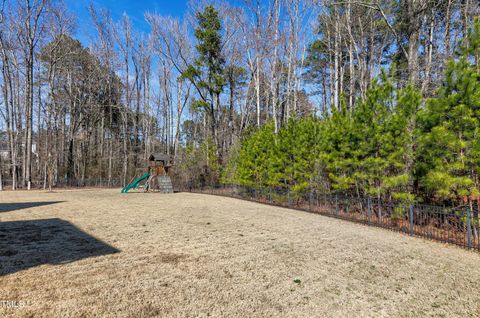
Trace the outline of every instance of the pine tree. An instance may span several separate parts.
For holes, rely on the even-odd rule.
[[[416,140],[414,134],[417,113],[422,101],[421,93],[412,85],[408,85],[407,87],[397,92],[396,96],[395,109],[389,115],[386,121],[382,141],[382,152],[386,159],[387,164],[387,168],[382,179],[383,186],[387,194],[395,199],[406,201],[410,201],[414,200],[414,186],[413,173],[414,155]]]
[[[421,185],[427,196],[433,195],[437,200],[451,200],[473,195],[478,195],[479,191],[480,145],[479,139],[480,125],[480,74],[477,62],[480,43],[480,24],[478,18],[473,28],[461,47],[457,60],[448,62],[445,83],[438,93],[438,97],[428,100],[426,108],[419,113],[419,124],[420,128],[418,132],[420,143],[420,147],[417,160],[416,173]]]
[[[345,104],[343,102],[340,111],[333,110],[331,116],[325,119],[325,123],[320,127],[320,140],[318,146],[318,151],[320,174],[330,182],[318,186],[319,188],[327,191],[331,190],[336,191],[346,191],[352,188],[355,183],[352,176],[354,171],[353,153],[355,149],[353,144],[352,127],[353,122],[351,116],[346,110]]]
[[[395,90],[393,85],[389,80],[386,73],[382,72],[379,79],[374,81],[366,94],[366,98],[357,108],[354,113],[353,137],[356,144],[354,155],[355,170],[354,177],[356,185],[365,191],[367,194],[381,196],[385,191],[382,178],[384,177],[388,168],[387,154],[393,140],[387,140],[386,130],[389,113],[393,111],[394,107]]]
[[[275,158],[274,154],[275,152],[275,137],[273,124],[271,123],[263,126],[246,137],[243,141],[237,157],[232,160],[229,165],[236,165],[234,181],[242,185],[255,186],[276,185],[270,181],[269,174],[273,173],[270,168],[272,164],[271,163]]]
[[[195,36],[198,41],[196,49],[199,54],[193,65],[189,65],[186,71],[182,73],[182,78],[189,79],[195,87],[201,99],[195,101],[195,106],[208,112],[211,132],[217,150],[220,149],[217,133],[217,127],[218,117],[217,112],[220,108],[220,95],[225,84],[224,73],[224,67],[225,61],[222,55],[222,41],[221,32],[222,28],[220,19],[218,13],[212,5],[207,5],[203,12],[197,12],[196,17],[198,22],[198,26],[195,31]]]
[[[292,119],[275,134],[272,122],[258,129],[245,138],[234,160],[236,167],[236,179],[240,184],[288,188],[294,191],[314,189],[362,195],[374,195],[379,198],[399,200],[405,202],[433,197],[439,200],[452,200],[479,195],[480,151],[480,72],[477,64],[480,41],[480,24],[477,20],[466,43],[462,46],[457,60],[449,62],[444,85],[436,98],[428,100],[425,107],[421,109],[423,101],[421,94],[412,84],[397,90],[397,83],[384,72],[372,82],[364,100],[357,101],[354,111],[347,111],[346,103],[342,100],[339,109],[333,109],[330,114],[321,119],[310,118]]]

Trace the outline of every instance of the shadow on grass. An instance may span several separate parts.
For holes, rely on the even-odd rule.
[[[60,264],[72,262],[91,257],[111,254],[119,252],[119,250],[95,238],[84,232],[69,222],[57,218],[47,219],[18,221],[0,222],[0,276],[6,275],[30,268],[46,264]]]
[[[60,203],[64,202],[66,201],[47,201],[43,202],[30,202],[10,203],[0,203],[0,213],[3,212],[7,212],[24,209],[43,206]]]

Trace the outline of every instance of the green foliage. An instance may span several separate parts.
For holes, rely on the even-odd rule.
[[[182,179],[187,184],[199,186],[218,184],[221,172],[221,167],[219,163],[217,149],[214,142],[210,139],[207,139],[197,146],[192,143],[185,146],[182,150],[180,164],[177,170],[182,173],[178,177]]]
[[[257,185],[279,187],[287,187],[296,192],[311,189],[338,191],[351,191],[373,195],[392,196],[403,199],[412,199],[412,181],[413,141],[412,133],[415,123],[415,114],[421,102],[420,94],[413,87],[409,86],[403,90],[397,91],[384,72],[379,80],[373,82],[365,100],[351,113],[347,111],[344,103],[339,111],[333,110],[330,116],[321,120],[311,117],[298,120],[291,120],[275,135],[273,125],[269,124],[254,132],[244,140],[236,158],[232,162],[236,167],[235,182],[246,185]]]
[[[207,171],[213,175],[214,175],[215,179],[218,179],[221,169],[221,167],[219,163],[218,152],[215,143],[210,139],[209,139],[202,143],[202,144],[200,148],[201,153],[201,157],[204,161],[205,163],[205,167],[209,170]]]
[[[223,74],[223,69],[225,61],[221,54],[222,39],[220,33],[222,29],[220,19],[218,13],[212,5],[207,5],[203,12],[197,12],[195,15],[199,26],[195,29],[195,36],[198,41],[196,49],[199,54],[193,65],[189,65],[186,70],[182,73],[181,78],[190,80],[200,89],[206,89],[210,95],[219,94],[222,92],[225,81]],[[208,106],[206,99],[204,95],[203,102]]]
[[[188,79],[193,85],[198,93],[199,99],[194,101],[191,106],[193,111],[203,111],[208,114],[211,133],[210,137],[213,139],[218,151],[220,147],[217,136],[217,113],[220,108],[220,95],[225,85],[224,70],[225,61],[222,55],[222,51],[221,22],[218,13],[212,5],[207,5],[203,12],[197,12],[196,17],[198,25],[195,31],[195,36],[198,42],[196,48],[198,55],[193,64],[189,65],[185,71],[180,75],[181,80]],[[219,162],[221,157],[218,157]]]
[[[243,142],[237,158],[230,162],[230,164],[236,164],[236,171],[233,180],[239,184],[250,185],[260,184],[265,185],[270,184],[269,179],[269,174],[273,171],[269,171],[270,163],[276,159],[272,156],[274,152],[275,138],[273,124],[269,123],[253,133],[248,137]]]
[[[191,104],[191,109],[194,113],[195,112],[208,109],[209,105],[208,103],[203,100],[201,100],[193,99],[192,103]]]
[[[332,192],[348,192],[358,195],[363,194],[394,199],[403,202],[394,210],[394,217],[402,218],[405,212],[403,204],[412,201],[425,199],[450,200],[479,194],[480,149],[480,72],[478,64],[480,40],[480,22],[477,20],[456,61],[450,61],[445,76],[445,84],[436,97],[425,102],[417,89],[412,84],[398,90],[395,80],[383,72],[372,82],[364,100],[358,101],[353,110],[347,110],[343,100],[339,109],[333,109],[325,118],[319,119],[311,117],[291,120],[275,134],[271,123],[259,128],[244,139],[236,154],[230,161],[232,182],[248,185],[288,188],[296,192],[312,189],[326,190]]]
[[[393,208],[392,215],[392,219],[397,220],[402,219],[405,217],[406,211],[406,206],[402,205],[397,205]]]
[[[220,183],[230,185],[238,183],[236,179],[236,175],[239,152],[241,147],[241,141],[237,141],[232,144],[229,150],[228,156],[226,158],[226,162],[230,163],[228,164],[221,169],[220,179]]]
[[[417,158],[416,174],[426,192],[441,200],[453,199],[464,196],[475,195],[479,193],[478,177],[480,170],[480,144],[479,140],[480,124],[480,73],[477,65],[480,33],[480,22],[477,20],[466,42],[460,48],[460,55],[456,61],[450,61],[447,68],[444,86],[438,91],[438,96],[427,101],[427,107],[418,113],[419,128],[417,132],[420,143]]]

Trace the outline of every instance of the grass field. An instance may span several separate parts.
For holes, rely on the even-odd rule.
[[[397,233],[312,214],[228,198],[186,193],[171,194],[139,193],[120,194],[118,190],[86,190],[47,192],[40,191],[0,192],[0,317],[418,317],[480,317],[480,255],[455,247],[413,238]],[[13,300],[18,308],[10,308]]]

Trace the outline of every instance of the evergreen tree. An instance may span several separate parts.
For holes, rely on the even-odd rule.
[[[320,165],[320,169],[319,173],[330,182],[317,185],[321,190],[346,191],[350,189],[355,185],[352,176],[354,170],[353,155],[354,148],[352,132],[352,119],[350,115],[346,110],[344,103],[343,103],[340,111],[333,110],[331,117],[325,119],[324,125],[320,126],[320,140],[318,146],[318,154]]]
[[[190,80],[195,87],[200,98],[194,103],[196,107],[203,109],[208,113],[210,124],[211,134],[218,151],[219,143],[217,133],[217,125],[218,119],[217,113],[220,108],[220,95],[225,84],[224,73],[224,67],[225,61],[221,54],[222,39],[221,32],[222,28],[220,19],[218,13],[212,5],[207,5],[203,12],[197,12],[196,15],[198,26],[195,31],[195,36],[198,42],[196,49],[199,55],[193,64],[188,66],[187,70],[183,72],[182,77]]]
[[[274,172],[270,171],[271,162],[275,160],[275,149],[273,148],[275,145],[275,137],[273,124],[271,123],[265,125],[253,132],[247,137],[243,141],[238,157],[234,158],[230,164],[236,165],[234,181],[239,184],[253,186],[253,185],[262,186],[266,185],[275,186],[269,179],[270,175]]]
[[[394,112],[390,112],[385,124],[384,132],[382,135],[382,152],[386,159],[387,165],[382,181],[383,186],[386,193],[395,199],[399,199],[405,201],[410,201],[414,200],[414,182],[413,175],[414,153],[416,142],[414,134],[417,113],[422,101],[420,92],[412,85],[408,85],[407,87],[397,92]]]
[[[346,103],[342,101],[339,109],[333,109],[331,114],[321,119],[309,118],[291,120],[275,134],[273,124],[267,124],[244,139],[235,159],[236,171],[236,181],[242,184],[288,188],[294,191],[316,189],[360,195],[373,195],[379,198],[399,200],[405,202],[433,197],[439,200],[450,200],[479,195],[480,151],[480,74],[476,62],[478,58],[480,26],[478,21],[461,49],[459,58],[449,63],[444,86],[438,93],[438,97],[428,100],[426,107],[421,109],[423,100],[419,91],[412,84],[397,90],[398,84],[384,72],[372,82],[364,100],[357,101],[354,111],[347,111]]]
[[[356,186],[364,190],[367,194],[381,196],[384,192],[383,179],[388,169],[388,164],[387,157],[390,146],[388,143],[393,141],[386,138],[387,122],[390,114],[394,109],[395,90],[393,84],[388,80],[386,73],[381,73],[379,80],[374,80],[366,95],[366,99],[357,107],[353,115],[353,141],[354,149],[352,158],[355,172],[353,174]]]
[[[479,139],[480,113],[480,74],[477,62],[480,43],[480,24],[477,20],[470,34],[461,47],[457,60],[448,62],[445,83],[438,93],[438,97],[428,100],[426,108],[419,113],[419,120],[420,128],[418,132],[420,143],[417,161],[416,172],[422,187],[426,192],[427,196],[433,195],[437,200],[449,200],[474,195],[478,195],[479,191],[480,145]]]

